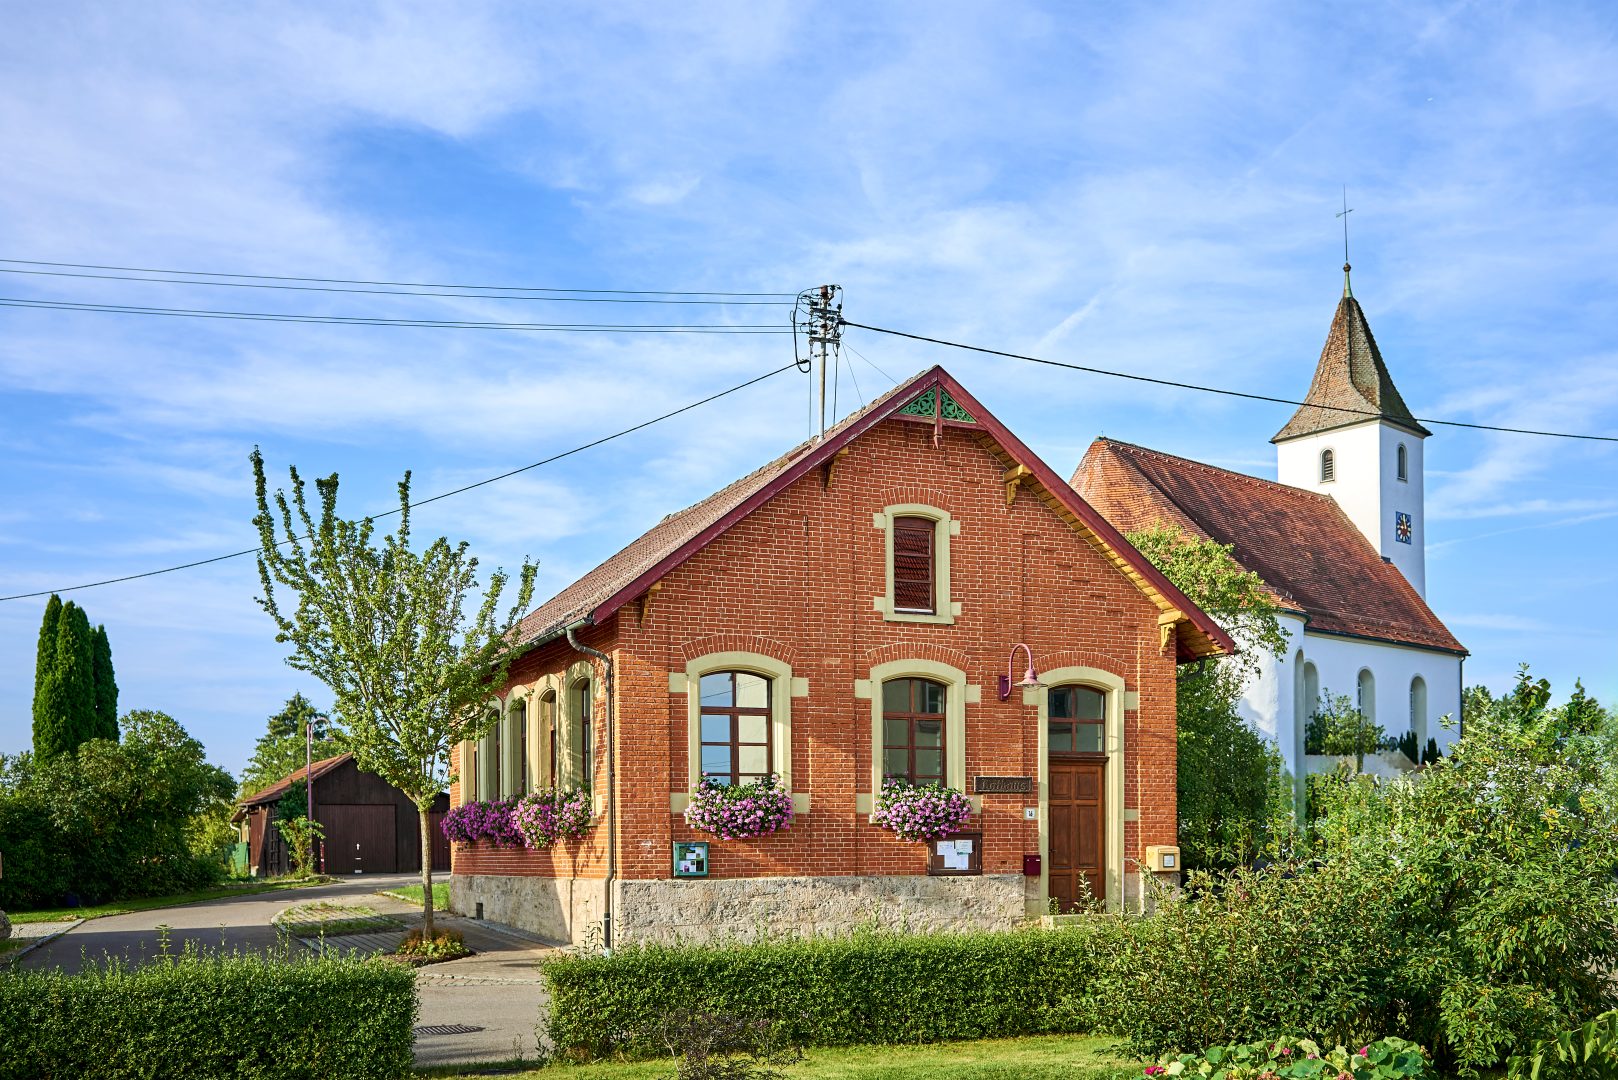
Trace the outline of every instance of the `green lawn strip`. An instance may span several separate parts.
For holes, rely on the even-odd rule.
[[[387,932],[402,929],[405,924],[393,917],[379,914],[371,907],[360,904],[345,904],[328,901],[317,901],[311,903],[295,905],[280,913],[273,921],[276,926],[300,938],[332,937],[346,935]]]
[[[23,948],[28,944],[37,939],[28,938],[30,939],[16,939],[0,940],[0,956],[4,956],[8,952]]]
[[[379,891],[381,895],[420,906],[423,901],[423,894],[421,885],[409,885],[389,890]],[[435,882],[433,886],[434,907],[435,911],[447,911],[449,904],[449,885],[443,882]]]
[[[1141,1064],[1115,1054],[1115,1040],[1084,1036],[1054,1036],[932,1044],[921,1046],[871,1046],[810,1049],[804,1062],[786,1071],[793,1080],[917,1080],[942,1076],[957,1080],[1134,1080],[1141,1075]],[[668,1058],[630,1063],[610,1062],[580,1066],[554,1065],[546,1069],[505,1075],[540,1080],[646,1080],[673,1075],[673,1063]],[[417,1076],[468,1077],[489,1074],[483,1070],[458,1071],[453,1067],[418,1070]]]
[[[80,919],[90,919],[183,905],[228,897],[307,887],[326,883],[328,879],[303,879],[290,881],[271,881],[226,885],[166,896],[130,899],[86,907],[46,909],[26,912],[11,912],[10,917],[14,924],[34,923]]]

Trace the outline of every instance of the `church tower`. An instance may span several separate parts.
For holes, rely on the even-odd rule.
[[[1425,596],[1423,441],[1431,433],[1415,419],[1395,387],[1358,302],[1352,295],[1346,263],[1344,291],[1304,403],[1271,441],[1277,445],[1278,477],[1282,483],[1331,496],[1382,556],[1400,570],[1419,595]]]

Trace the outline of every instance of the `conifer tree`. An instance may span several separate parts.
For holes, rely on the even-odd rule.
[[[46,673],[53,667],[55,658],[55,642],[63,605],[58,595],[53,593],[47,603],[40,631],[36,656],[36,670],[35,693],[37,697]]]
[[[118,692],[113,666],[110,642],[104,625],[97,625],[92,638],[92,664],[95,719],[93,737],[117,741],[119,737],[117,704]]]
[[[71,601],[63,606],[55,636],[54,661],[42,680],[35,701],[34,745],[36,756],[45,759],[76,749],[80,744],[96,736],[95,693],[92,632],[83,610]]]

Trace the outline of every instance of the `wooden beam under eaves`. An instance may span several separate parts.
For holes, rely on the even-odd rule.
[[[653,582],[644,594],[639,597],[638,616],[638,625],[644,625],[651,607],[654,594],[662,589],[662,582]]]

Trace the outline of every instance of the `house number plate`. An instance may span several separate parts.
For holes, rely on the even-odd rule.
[[[1025,794],[1032,792],[1032,778],[1024,776],[974,776],[974,794]]]

